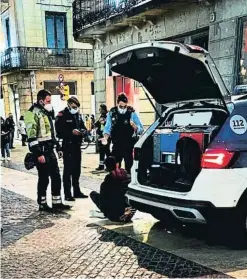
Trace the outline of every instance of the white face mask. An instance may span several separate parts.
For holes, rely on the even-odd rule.
[[[44,106],[44,110],[45,109],[49,112],[53,110],[53,108],[52,104],[45,104]]]
[[[75,114],[78,113],[79,109],[80,108],[75,109],[71,108],[69,108],[71,114]]]
[[[118,107],[118,112],[121,114],[125,114],[127,110],[127,108],[123,109]]]

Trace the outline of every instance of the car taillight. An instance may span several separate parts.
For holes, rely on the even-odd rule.
[[[225,168],[229,167],[231,161],[235,153],[224,149],[207,149],[203,155],[202,154],[201,166],[202,168],[219,169]]]
[[[139,161],[140,155],[140,151],[141,149],[137,147],[135,148],[134,149],[134,159],[135,161]]]

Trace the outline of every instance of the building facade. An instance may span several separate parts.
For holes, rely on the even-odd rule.
[[[127,0],[110,0],[106,1],[90,0],[75,0],[73,4],[74,36],[75,40],[82,42],[90,42],[94,48],[95,92],[97,107],[101,103],[106,102],[110,105],[114,105],[118,91],[126,91],[130,96],[131,101],[137,108],[145,125],[150,125],[155,118],[152,107],[147,100],[146,96],[137,83],[109,72],[105,60],[110,53],[126,46],[150,40],[172,40],[188,44],[198,45],[208,50],[213,58],[230,92],[239,84],[247,84],[247,0],[201,0],[195,1]],[[177,77],[179,83],[179,76],[184,74],[178,70]]]
[[[36,99],[36,95],[39,90],[43,88],[48,89],[52,94],[52,102],[56,113],[66,105],[65,99],[70,95],[76,95],[81,103],[81,109],[84,114],[90,114],[95,112],[95,104],[92,103],[92,94],[91,85],[93,81],[93,56],[92,45],[78,42],[73,39],[72,26],[72,1],[68,0],[5,0],[6,3],[2,3],[1,22],[1,36],[3,44],[1,46],[1,114],[5,118],[12,111],[16,122]]]

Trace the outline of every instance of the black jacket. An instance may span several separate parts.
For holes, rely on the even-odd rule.
[[[84,135],[80,136],[73,135],[72,130],[76,129],[85,134],[87,130],[86,128],[83,120],[81,114],[77,113],[75,114],[71,114],[68,108],[65,108],[63,111],[59,112],[56,118],[55,123],[55,127],[57,138],[63,140],[63,143],[70,143],[81,144],[83,136]]]
[[[6,124],[6,123],[2,117],[1,119],[1,145],[2,149],[5,145],[5,144],[9,142],[9,130]]]
[[[106,113],[102,113],[99,118],[99,120],[95,122],[96,133],[98,137],[99,138],[103,138],[103,129],[100,128],[102,128],[101,126],[100,119],[103,119],[104,120],[104,124],[103,124],[105,127],[107,115],[107,111]]]
[[[105,179],[101,185],[100,190],[100,203],[101,209],[107,218],[113,221],[119,221],[120,216],[122,216],[125,210],[128,205],[126,201],[125,194],[127,190],[127,187],[130,182],[130,177],[124,169],[118,169],[109,173],[111,174],[106,175]]]
[[[15,130],[15,123],[13,119],[14,118],[7,118],[5,122],[5,124],[8,130],[12,132]]]

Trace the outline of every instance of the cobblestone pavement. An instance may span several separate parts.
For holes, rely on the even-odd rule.
[[[146,277],[150,278],[173,277],[227,277],[223,274],[198,264],[173,255],[173,254],[151,247],[121,234],[83,220],[70,220],[70,215],[66,214],[55,216],[47,214],[40,214],[34,211],[34,201],[2,188],[2,212],[3,224],[7,224],[4,228],[4,233],[2,237],[1,270],[1,278],[56,278],[60,277],[65,278],[78,278],[83,275],[92,278],[99,276],[103,278],[110,276],[114,277],[118,276],[122,277],[141,278]]]
[[[236,251],[218,245],[212,246],[207,245],[204,238],[196,232],[184,234],[175,230],[162,227],[154,218],[147,214],[137,212],[132,224],[115,224],[109,221],[89,218],[90,210],[94,208],[90,200],[77,200],[73,205],[73,210],[63,214],[54,215],[37,212],[36,199],[36,175],[16,170],[15,166],[11,168],[2,168],[1,203],[1,210],[2,222],[4,230],[1,243],[2,247],[1,256],[1,278],[94,278],[98,276],[102,278],[109,276],[127,278],[196,277],[247,277],[247,251],[236,250]],[[95,179],[91,177],[86,177],[83,192],[88,194],[90,189],[95,189],[99,187],[100,179]],[[13,162],[17,167],[19,163]],[[93,163],[89,160],[88,165]]]

